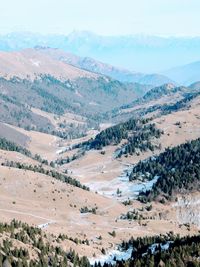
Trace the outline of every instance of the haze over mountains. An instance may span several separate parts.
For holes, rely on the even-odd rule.
[[[102,36],[89,32],[75,32],[68,35],[44,35],[33,33],[12,33],[0,36],[0,50],[5,51],[13,51],[37,47],[45,47],[56,48],[64,52],[54,52],[54,56],[62,57],[61,53],[67,52],[68,56],[64,56],[66,63],[72,62],[75,66],[84,68],[88,70],[101,73],[112,77],[121,81],[132,82],[136,82],[146,84],[150,84],[154,86],[173,81],[178,83],[187,85],[190,83],[198,81],[198,67],[197,63],[188,64],[199,59],[195,56],[200,54],[200,37],[168,37],[140,35],[118,36]],[[184,71],[180,72],[179,68],[183,65]],[[176,66],[180,66],[177,70]],[[185,65],[187,65],[187,72]]]
[[[167,77],[163,75],[157,74],[146,74],[134,72],[132,72],[124,68],[119,68],[99,61],[89,57],[80,57],[74,54],[68,53],[58,49],[46,48],[39,47],[36,49],[50,56],[55,59],[77,67],[81,69],[87,70],[92,72],[97,73],[108,76],[116,80],[118,80],[122,82],[129,82],[133,83],[146,84],[152,86],[156,86],[161,85],[165,83],[171,82],[171,80]]]
[[[126,73],[125,78],[135,82],[144,82],[153,84],[154,76],[145,76],[141,73],[146,73],[150,74],[155,73],[165,73],[165,71],[175,67],[187,64],[198,60],[197,56],[200,48],[200,37],[165,37],[140,35],[126,36],[102,36],[87,32],[73,32],[68,35],[45,35],[29,33],[14,33],[0,36],[0,50],[9,51],[18,50],[26,48],[33,48],[36,46],[58,48],[67,52],[70,52],[82,57],[91,58],[116,66],[120,66],[124,69],[131,70],[131,73]],[[178,82],[195,82],[194,77],[178,77]],[[162,82],[164,81],[163,76],[157,77]],[[174,80],[172,75],[169,79]],[[139,75],[134,77],[133,73]],[[159,85],[159,81],[158,83],[153,85]],[[124,74],[121,78],[124,79]],[[113,75],[116,75],[115,71]]]
[[[195,61],[195,62],[185,65],[173,68],[169,70],[164,72],[164,74],[181,84],[183,84],[188,85],[197,81],[199,81],[200,77],[200,61]]]

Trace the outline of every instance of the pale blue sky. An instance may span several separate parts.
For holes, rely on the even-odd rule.
[[[0,0],[0,33],[5,33],[13,31],[28,31],[44,33],[62,33],[66,34],[74,30],[86,30],[105,35],[118,35],[142,33],[146,34],[165,35],[173,35],[200,36],[200,0]]]

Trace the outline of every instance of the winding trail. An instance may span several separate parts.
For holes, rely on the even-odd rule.
[[[37,226],[40,228],[45,228],[51,224],[55,223],[55,221],[49,219],[36,215],[29,213],[17,211],[16,210],[2,209],[0,207],[0,211],[8,212],[10,213],[14,213],[22,215],[26,215],[36,218],[44,220],[48,221],[46,222],[48,223],[40,224]]]

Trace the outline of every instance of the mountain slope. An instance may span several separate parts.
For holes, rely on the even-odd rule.
[[[177,81],[177,82],[181,84],[188,85],[192,83],[198,82],[200,79],[200,61],[197,61],[190,64],[184,65],[179,67],[173,68],[163,73],[168,76],[172,79]]]
[[[104,63],[89,57],[80,57],[68,52],[65,52],[61,50],[43,47],[37,47],[38,50],[50,56],[54,59],[70,64],[79,68],[87,70],[92,72],[97,73],[108,76],[114,79],[118,80],[122,82],[130,82],[134,83],[147,84],[152,86],[156,86],[171,82],[171,80],[167,77],[163,75],[159,74],[146,74],[130,71],[126,69],[112,66],[112,65]]]
[[[2,36],[0,36],[0,50],[9,51],[18,50],[26,48],[32,48],[36,46],[48,46],[53,48],[57,48],[74,53],[80,56],[85,56],[94,58],[104,62],[107,62],[114,65],[143,72],[159,72],[162,70],[169,69],[175,66],[187,64],[188,62],[192,62],[199,59],[198,57],[200,46],[200,38],[198,37],[193,38],[189,37],[170,37],[152,36],[138,35],[116,36],[102,36],[88,32],[77,32],[75,31],[68,35],[45,35],[30,33],[13,33]]]
[[[14,52],[0,52],[0,76],[8,78],[17,77],[23,79],[27,79],[27,78],[32,80],[36,78],[40,75],[50,75],[61,80],[73,80],[77,78],[83,78],[83,77],[95,79],[99,77],[98,75],[84,70],[79,69],[73,66],[54,59],[53,61],[49,56],[42,53],[35,49],[27,49],[22,51]]]
[[[95,116],[101,117],[101,114],[118,107],[125,103],[129,103],[130,99],[135,99],[146,91],[150,87],[138,84],[128,83],[123,83],[106,76],[89,71],[84,70],[57,59],[53,58],[53,56],[38,49],[26,49],[26,50],[15,52],[0,52],[0,110],[0,120],[18,126],[52,133],[55,129],[50,121],[42,116],[34,113],[31,108],[35,108],[58,115],[62,115],[68,112],[86,116],[90,120]],[[68,128],[63,128],[61,132],[65,132]]]

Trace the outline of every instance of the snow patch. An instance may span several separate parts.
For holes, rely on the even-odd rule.
[[[33,66],[40,67],[41,63],[40,61],[35,61],[34,59],[30,59],[31,62]]]
[[[99,104],[95,102],[89,102],[89,105],[98,106]]]
[[[140,192],[145,192],[152,189],[153,186],[157,181],[159,177],[155,176],[152,180],[144,182],[138,181],[134,181],[130,182],[129,180],[129,176],[132,170],[133,165],[128,165],[124,170],[120,176],[110,181],[96,181],[85,184],[90,187],[90,190],[95,191],[99,192],[98,193],[107,197],[114,198],[120,201],[124,201],[130,199],[136,199]],[[120,192],[116,192],[120,190]]]
[[[110,251],[108,254],[100,256],[99,258],[90,258],[89,260],[91,265],[95,265],[93,264],[100,262],[102,266],[105,263],[109,263],[113,264],[116,263],[117,260],[127,260],[131,257],[132,251],[132,247],[131,247],[127,250],[126,251],[122,250],[118,249],[120,248]]]
[[[82,98],[83,98],[83,95],[78,92],[80,91],[76,90],[75,93],[76,95]]]
[[[39,224],[38,227],[38,228],[43,229],[47,228],[49,225],[55,223],[54,221],[51,221],[43,224]]]

